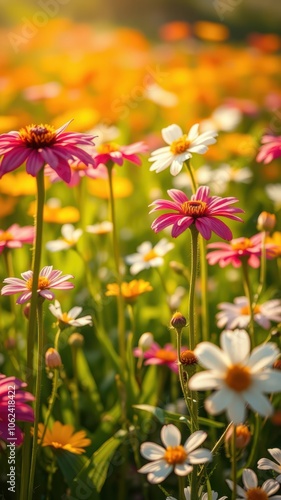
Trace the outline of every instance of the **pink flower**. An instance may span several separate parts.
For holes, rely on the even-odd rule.
[[[39,272],[38,286],[37,293],[45,299],[52,300],[54,297],[54,293],[49,290],[52,288],[63,290],[68,290],[74,288],[73,283],[66,281],[74,276],[68,275],[61,276],[62,272],[58,270],[53,270],[53,266],[46,266]],[[10,295],[18,293],[22,293],[17,300],[17,304],[22,304],[26,302],[31,298],[32,293],[33,271],[28,271],[21,274],[24,279],[12,278],[8,278],[4,279],[4,283],[8,283],[1,289],[1,295]]]
[[[190,199],[181,191],[176,189],[168,190],[169,195],[173,201],[160,199],[153,202],[150,206],[154,206],[150,213],[157,210],[170,209],[174,211],[161,215],[153,222],[151,227],[156,233],[171,225],[173,226],[171,234],[174,238],[178,236],[193,224],[205,239],[210,239],[212,231],[224,239],[229,240],[232,238],[232,233],[226,224],[216,217],[225,217],[242,222],[242,219],[232,214],[244,212],[242,209],[228,206],[239,201],[233,197],[223,198],[216,196],[209,196],[210,189],[206,186],[202,186],[198,188],[196,193],[192,195]]]
[[[44,164],[48,163],[65,182],[69,182],[71,178],[71,171],[68,162],[69,159],[78,159],[86,164],[93,165],[95,160],[85,151],[77,145],[93,146],[92,136],[85,134],[71,132],[65,133],[64,131],[70,121],[57,130],[52,126],[46,124],[34,125],[29,125],[20,129],[19,131],[12,131],[8,133],[0,135],[0,153],[3,157],[0,167],[0,178],[5,174],[16,169],[26,161],[26,172],[35,177]]]
[[[158,343],[155,342],[145,351],[138,347],[134,349],[134,353],[135,357],[143,357],[144,361],[144,365],[165,365],[169,367],[174,372],[178,373],[177,356],[177,352],[175,348],[170,344],[166,344],[162,348]]]
[[[17,447],[23,442],[23,435],[20,429],[16,424],[13,429],[14,435],[9,434],[8,422],[12,420],[8,420],[8,414],[14,416],[16,421],[21,421],[34,422],[34,410],[25,403],[35,400],[32,394],[21,390],[22,388],[26,387],[27,384],[13,376],[7,377],[0,373],[0,439],[7,441],[11,444],[11,436]]]
[[[6,231],[0,229],[0,253],[2,253],[5,248],[21,248],[24,243],[33,243],[34,237],[34,226],[29,226],[21,227],[17,224],[13,224],[13,225],[9,227]]]
[[[280,157],[281,155],[281,136],[268,135],[264,135],[261,141],[262,143],[257,156],[256,159],[257,162],[264,162],[266,165],[275,159]]]
[[[262,251],[262,234],[258,233],[250,238],[243,237],[231,240],[229,244],[221,242],[207,244],[207,248],[213,248],[218,249],[208,253],[206,257],[210,265],[214,265],[218,263],[222,268],[230,264],[237,268],[241,266],[242,259],[246,258],[249,265],[254,268],[258,268],[260,264],[260,258]],[[269,260],[274,257],[274,245],[266,242],[266,256]]]
[[[101,164],[105,164],[109,162],[115,163],[122,167],[124,160],[127,160],[137,165],[141,165],[141,161],[138,155],[140,153],[147,152],[147,146],[143,142],[139,142],[126,146],[121,146],[115,143],[112,142],[108,143],[103,143],[96,146],[93,156],[97,166]]]
[[[70,168],[71,176],[69,182],[64,181],[69,187],[73,187],[78,185],[83,177],[87,177],[93,179],[102,178],[107,180],[108,174],[107,168],[101,164],[94,168],[90,165],[86,165],[79,160],[70,160],[68,161]],[[45,175],[47,175],[52,183],[60,181],[61,179],[57,172],[48,165],[46,165],[45,170]]]

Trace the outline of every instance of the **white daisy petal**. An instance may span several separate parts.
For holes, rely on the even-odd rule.
[[[279,490],[280,486],[280,485],[277,481],[272,479],[269,479],[265,481],[262,486],[262,490],[266,492],[268,496],[271,496]],[[271,498],[279,498],[274,496],[274,497]]]
[[[146,442],[141,445],[140,450],[141,453],[143,457],[149,460],[157,460],[162,458],[165,453],[165,449],[161,446],[152,442]]]
[[[274,449],[268,449],[268,451],[273,458],[280,464],[280,471],[281,469],[281,449],[277,448],[272,448]]]
[[[255,382],[255,386],[260,390],[263,392],[270,393],[280,392],[281,382],[281,372],[277,370],[272,370],[268,369],[253,375],[253,378]]]
[[[227,332],[229,331],[222,332],[221,339],[221,345],[222,349],[226,352],[229,358],[233,364],[239,363],[243,363],[248,357],[250,350],[250,340],[249,336],[246,331],[242,330],[237,330],[233,332]]]
[[[167,463],[163,463],[159,469],[149,473],[147,477],[148,481],[152,484],[158,484],[165,480],[168,475],[172,472],[173,468],[172,466]]]
[[[207,433],[204,431],[195,431],[186,441],[184,445],[184,447],[186,451],[188,454],[203,443],[206,439],[207,437]]]
[[[271,405],[268,399],[260,392],[252,387],[247,391],[243,391],[243,396],[245,400],[254,411],[265,417],[269,417],[272,413],[273,410]]]
[[[274,343],[268,343],[254,348],[249,359],[249,366],[252,367],[252,372],[256,372],[273,364],[279,353],[279,349],[277,347]]]
[[[199,448],[201,449],[193,450],[188,456],[188,458],[191,464],[202,464],[208,462],[212,460],[212,454],[210,450],[203,448]]]
[[[197,345],[194,352],[199,361],[201,365],[208,369],[215,370],[225,370],[229,364],[229,360],[226,354],[220,349],[215,345],[209,342],[202,342]]]
[[[248,489],[257,487],[258,485],[258,481],[255,472],[250,469],[244,469],[242,474],[244,486]]]
[[[161,439],[163,443],[166,447],[171,446],[176,446],[180,445],[181,438],[181,434],[179,430],[176,426],[172,424],[168,424],[168,425],[163,426],[161,430]]]
[[[73,307],[68,313],[68,316],[74,319],[76,319],[78,315],[82,312],[82,307],[76,306],[77,307]]]
[[[176,464],[174,470],[175,474],[176,474],[179,476],[185,476],[192,472],[193,468],[191,465],[185,462],[185,463],[180,464]]]
[[[170,169],[170,173],[174,176],[176,176],[182,169],[183,164],[182,162],[177,160],[178,159],[174,159],[171,165]]]
[[[202,372],[194,374],[189,381],[189,388],[192,390],[206,390],[217,389],[220,387],[221,383],[221,378],[217,377],[217,372],[211,371],[204,371],[206,372]]]
[[[245,421],[246,413],[245,403],[244,402],[240,396],[234,392],[233,391],[233,396],[231,401],[227,409],[227,413],[230,421],[233,421],[234,424],[239,424],[244,422]]]
[[[178,139],[183,136],[183,133],[181,127],[175,124],[174,124],[162,129],[162,136],[164,140],[167,144],[171,144],[174,141]]]
[[[236,485],[236,492],[241,498],[245,499],[247,498],[245,490],[238,485]],[[231,490],[233,491],[233,481],[228,479],[226,479],[226,482]],[[239,500],[238,498],[237,500]]]
[[[198,136],[199,126],[198,122],[197,124],[194,124],[191,128],[188,134],[188,140],[190,141],[194,141]]]
[[[227,389],[223,388],[210,395],[205,401],[205,407],[208,413],[212,414],[210,415],[215,415],[220,413],[226,409],[230,404],[233,397],[233,392]]]
[[[265,470],[274,470],[275,472],[279,472],[281,471],[281,467],[271,460],[266,458],[263,458],[259,460],[257,464],[258,469]]]

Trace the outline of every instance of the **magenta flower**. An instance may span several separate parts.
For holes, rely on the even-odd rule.
[[[108,178],[108,172],[106,166],[101,164],[94,168],[90,165],[86,165],[79,160],[70,160],[68,161],[70,168],[71,175],[69,182],[64,181],[69,187],[73,187],[78,185],[83,177],[87,177],[93,179],[101,178],[106,179]],[[52,183],[60,181],[61,179],[57,172],[48,165],[46,165],[45,170],[45,175],[47,175]]]
[[[154,342],[146,351],[144,351],[138,347],[134,349],[134,356],[140,358],[140,357],[144,359],[144,365],[165,365],[169,367],[174,372],[178,373],[177,354],[176,350],[172,344],[166,344],[162,348],[158,343]]]
[[[202,186],[198,188],[196,193],[192,195],[190,199],[181,191],[176,189],[168,190],[169,195],[173,201],[160,199],[153,202],[150,206],[154,206],[150,213],[159,210],[172,209],[173,211],[160,216],[153,222],[151,227],[156,233],[171,225],[173,226],[171,233],[172,237],[177,237],[193,224],[205,239],[210,239],[212,231],[225,240],[232,240],[232,233],[228,226],[216,217],[226,217],[230,219],[242,222],[242,219],[232,214],[244,212],[242,209],[229,206],[238,201],[235,197],[222,198],[217,196],[209,196],[210,189],[206,186]]]
[[[46,266],[40,271],[38,281],[38,287],[37,291],[39,295],[45,299],[52,300],[54,297],[54,293],[49,289],[52,288],[63,290],[68,290],[74,288],[73,283],[66,281],[70,278],[74,278],[70,274],[61,276],[62,272],[58,270],[53,270],[53,266]],[[33,273],[32,271],[28,271],[21,274],[23,279],[13,278],[8,278],[4,279],[4,283],[8,283],[1,289],[1,295],[12,295],[18,293],[22,293],[17,300],[17,304],[22,304],[26,302],[30,299],[32,294]]]
[[[257,155],[256,160],[258,162],[262,162],[266,164],[270,163],[272,161],[277,158],[281,157],[281,136],[268,135],[264,135],[261,140],[262,144]]]
[[[125,159],[137,165],[141,165],[141,161],[138,155],[140,153],[147,152],[147,146],[143,142],[139,142],[126,146],[121,146],[115,143],[111,142],[112,143],[102,143],[96,146],[93,156],[97,166],[100,164],[106,164],[109,162],[115,163],[122,167]]]
[[[35,400],[32,394],[21,390],[27,385],[27,384],[13,376],[7,377],[0,373],[0,439],[1,439],[10,443],[14,442],[17,447],[23,442],[23,434],[20,428],[15,423],[15,427],[11,426],[15,421],[21,421],[34,422],[34,413],[32,408],[25,403]],[[10,422],[10,426],[7,425]]]
[[[17,224],[13,224],[13,225],[9,227],[6,231],[0,229],[0,253],[2,253],[5,248],[20,248],[25,243],[29,243],[29,244],[33,243],[34,237],[34,226],[27,226],[21,227]]]
[[[243,237],[231,240],[229,244],[221,242],[207,244],[207,248],[216,249],[216,250],[209,252],[206,256],[209,264],[212,265],[219,264],[219,266],[223,268],[229,264],[231,264],[236,268],[240,267],[243,259],[247,259],[248,265],[254,268],[258,268],[260,264],[260,258],[262,251],[262,234],[258,233],[250,238]],[[274,258],[275,255],[274,250],[275,246],[274,244],[266,243],[266,258],[269,259]]]
[[[94,165],[94,160],[89,154],[77,145],[93,146],[92,136],[85,134],[71,132],[65,133],[64,131],[70,121],[57,130],[52,126],[46,124],[34,125],[33,124],[22,128],[18,131],[12,131],[8,133],[0,135],[0,153],[3,157],[0,167],[0,178],[6,173],[14,170],[20,166],[26,161],[26,172],[35,177],[44,164],[48,163],[65,182],[69,182],[71,177],[71,172],[68,160],[73,159],[78,159],[87,165]]]

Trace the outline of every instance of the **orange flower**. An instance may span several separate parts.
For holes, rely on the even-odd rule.
[[[153,290],[153,289],[149,282],[145,281],[141,279],[139,280],[133,280],[130,282],[121,282],[121,294],[127,302],[134,302],[138,296],[142,294]],[[120,296],[120,289],[119,284],[115,283],[107,284],[107,291],[105,294],[108,296]]]
[[[130,180],[126,178],[114,176],[113,179],[113,188],[114,198],[124,198],[128,197],[132,194],[133,190],[133,186]],[[89,180],[88,178],[88,190],[90,194],[98,197],[104,199],[110,199],[109,184],[107,179],[99,179]]]
[[[194,33],[200,38],[204,40],[215,41],[222,41],[226,40],[229,36],[229,31],[227,27],[221,24],[217,23],[210,22],[204,21],[199,21],[194,24]]]
[[[80,218],[80,214],[78,209],[74,207],[70,206],[62,207],[57,204],[51,205],[53,204],[44,204],[43,221],[48,222],[62,224],[77,222]],[[28,214],[34,216],[36,209],[36,202],[32,202],[29,207]]]
[[[57,449],[64,450],[74,454],[79,454],[85,453],[84,447],[91,445],[91,440],[85,437],[87,433],[83,430],[74,433],[74,429],[72,425],[64,425],[58,421],[55,421],[53,425],[52,430],[47,429],[43,440],[42,446],[44,447],[49,446],[56,450]],[[39,422],[38,429],[38,442],[40,443],[44,430],[44,424]]]

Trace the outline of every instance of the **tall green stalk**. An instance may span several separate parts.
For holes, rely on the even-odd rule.
[[[251,286],[248,269],[248,260],[246,259],[242,259],[243,281],[244,288],[246,296],[248,300],[249,308],[250,319],[249,328],[249,332],[252,342],[252,343],[253,348],[256,344],[255,338],[254,317],[253,297],[252,292]]]

